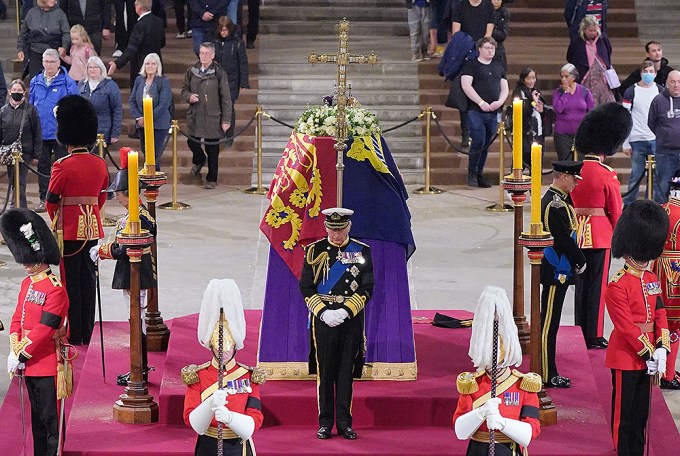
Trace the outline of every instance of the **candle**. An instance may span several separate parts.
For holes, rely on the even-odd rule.
[[[154,132],[153,109],[153,98],[147,95],[143,97],[143,108],[145,151],[145,163],[148,173],[150,168],[155,171],[155,164],[156,166],[155,157]]]
[[[513,152],[512,169],[523,169],[522,160],[522,147],[523,143],[522,124],[522,117],[523,101],[516,97],[513,101],[513,135],[512,139],[513,143]]]
[[[541,223],[541,191],[542,169],[542,146],[534,142],[531,147],[531,224],[537,224]]]
[[[134,151],[130,151],[128,155],[128,212],[129,214],[126,229],[129,233],[131,223],[140,223],[139,210],[139,191],[138,168],[138,152]]]

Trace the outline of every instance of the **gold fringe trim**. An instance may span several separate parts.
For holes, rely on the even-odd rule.
[[[361,378],[355,380],[379,380],[402,381],[413,381],[417,379],[417,362],[405,363],[388,363],[378,362],[364,365]],[[315,380],[316,376],[308,374],[308,362],[260,362],[257,367],[265,372],[267,380]]]
[[[57,369],[57,400],[64,399],[71,396],[73,391],[73,372],[70,364],[67,360],[64,364],[58,364]]]

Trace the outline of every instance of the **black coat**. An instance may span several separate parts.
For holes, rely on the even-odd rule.
[[[130,286],[130,262],[127,253],[127,247],[121,245],[117,243],[112,243],[107,245],[112,258],[116,259],[116,264],[113,277],[112,286],[113,289],[120,289],[129,290]],[[149,247],[149,253],[145,247],[141,260],[140,271],[140,290],[157,288],[156,266],[154,262]],[[155,221],[144,207],[140,205],[140,220],[142,229],[148,230],[155,237],[156,235],[156,225]],[[121,231],[128,217],[124,217],[118,224],[117,232]]]
[[[553,249],[557,257],[564,255],[569,262],[563,277],[556,277],[556,267],[548,261],[549,256],[547,249],[541,265],[541,284],[546,285],[569,285],[575,283],[575,268],[580,268],[586,263],[586,259],[576,242],[574,234],[576,229],[576,215],[569,195],[551,185],[542,198],[541,203],[542,220],[545,230],[550,232],[554,239],[554,245],[548,249]]]
[[[137,75],[142,67],[144,59],[149,53],[157,53],[161,58],[161,50],[165,45],[165,31],[162,19],[150,13],[140,18],[134,26],[126,48],[122,56],[115,60],[116,67],[120,69],[129,62],[131,66],[131,74]]]
[[[232,103],[238,99],[240,88],[250,88],[248,80],[248,64],[246,50],[242,39],[234,33],[232,35],[224,39],[215,40],[215,59],[228,76],[229,86]]]
[[[19,133],[19,129],[24,111],[26,111],[24,122],[22,137],[22,156],[25,161],[29,161],[33,159],[37,159],[42,150],[42,136],[40,120],[37,109],[26,100],[16,109],[9,104],[4,105],[0,110],[0,144],[5,145],[11,144],[18,139]]]
[[[102,29],[112,30],[111,21],[111,0],[86,0],[86,9],[84,17],[80,7],[80,0],[60,0],[59,4],[66,14],[70,25],[71,26],[78,24],[82,25],[89,34],[102,31]]]

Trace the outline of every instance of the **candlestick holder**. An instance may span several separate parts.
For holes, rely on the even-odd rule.
[[[119,234],[116,239],[117,244],[127,247],[126,252],[130,261],[130,377],[124,394],[120,395],[113,407],[113,417],[116,421],[131,424],[144,424],[158,421],[158,405],[148,393],[148,387],[143,376],[143,361],[145,357],[142,341],[143,336],[140,304],[140,267],[143,250],[153,242],[153,236],[146,230],[141,230],[137,222],[129,225],[130,231]]]
[[[531,188],[531,181],[529,177],[523,175],[521,169],[513,169],[512,173],[506,176],[501,183],[502,188],[510,193],[513,202],[514,218],[513,247],[513,314],[514,320],[518,328],[519,339],[523,354],[529,354],[530,336],[530,328],[525,315],[524,284],[523,246],[518,242],[524,225],[524,204],[526,200],[526,194]]]
[[[154,237],[151,246],[151,250],[152,260],[156,277],[156,288],[149,289],[147,292],[147,309],[144,317],[147,328],[147,349],[150,351],[166,351],[168,346],[170,331],[163,321],[158,302],[158,258],[156,237]],[[156,202],[159,195],[159,191],[161,186],[167,183],[167,177],[164,173],[156,172],[154,167],[154,174],[150,175],[143,174],[138,178],[145,186],[144,191],[144,195],[146,199],[149,213],[156,222],[158,228],[158,222],[156,218]]]
[[[531,314],[530,337],[530,371],[538,373],[542,372],[541,346],[540,301],[540,269],[545,249],[553,244],[553,239],[549,232],[545,232],[541,223],[530,223],[530,230],[521,234],[518,240],[519,245],[528,248],[528,256],[531,266]],[[542,426],[550,426],[557,423],[557,409],[543,387],[538,394],[539,402],[539,418]]]

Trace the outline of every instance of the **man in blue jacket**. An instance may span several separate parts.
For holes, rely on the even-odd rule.
[[[212,41],[212,34],[215,29],[219,17],[224,15],[227,6],[228,0],[187,0],[190,6],[191,12],[189,17],[188,26],[192,33],[193,47],[194,51],[198,56],[200,44],[207,41]]]
[[[64,146],[59,144],[56,139],[56,121],[54,109],[61,98],[67,95],[78,94],[77,84],[68,74],[67,70],[59,65],[60,59],[57,50],[49,49],[44,52],[42,61],[44,70],[31,79],[29,93],[29,102],[37,108],[40,119],[43,139],[43,147],[39,157],[38,170],[39,174],[39,190],[40,202],[34,211],[39,212],[45,212],[45,201],[51,172],[52,154],[58,159],[66,156],[66,150]]]

